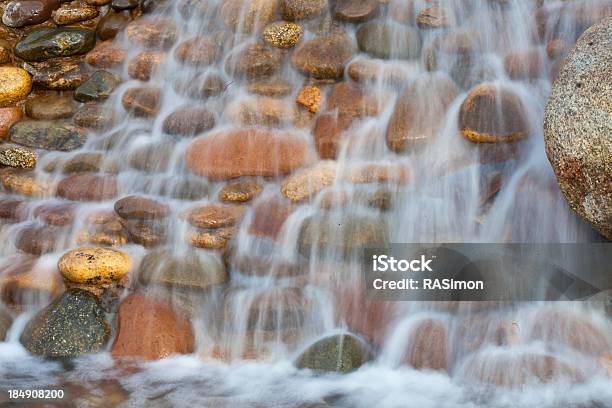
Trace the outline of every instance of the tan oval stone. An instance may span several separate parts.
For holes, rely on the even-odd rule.
[[[20,68],[14,67],[0,67],[0,106],[6,106],[22,100],[30,93],[32,86],[32,80],[28,72]]]
[[[131,262],[130,257],[126,254],[117,250],[107,248],[95,247],[81,247],[68,252],[61,257],[58,263],[58,267],[63,277],[69,281],[76,283],[91,284],[102,284],[111,283],[119,280],[129,272],[131,268]]]
[[[337,167],[334,161],[323,161],[312,167],[301,171],[287,178],[281,186],[281,191],[284,196],[295,202],[299,202],[304,200],[310,198],[323,189],[333,184],[336,178],[336,173]]]

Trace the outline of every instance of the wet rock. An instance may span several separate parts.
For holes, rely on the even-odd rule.
[[[57,187],[57,196],[74,201],[102,201],[114,198],[117,194],[117,182],[115,177],[103,175],[87,173],[72,175],[60,181]]]
[[[31,73],[34,87],[39,88],[59,91],[76,89],[85,79],[85,74],[80,64],[76,61],[56,60],[51,60],[40,63],[36,63],[26,66],[26,70]]]
[[[322,14],[328,7],[328,0],[280,0],[280,11],[284,19],[292,21],[308,19],[316,17]]]
[[[556,38],[549,41],[546,46],[546,53],[549,58],[553,60],[557,59],[563,56],[567,53],[569,47],[567,43],[562,39]]]
[[[284,196],[295,202],[300,202],[311,198],[320,191],[334,183],[336,179],[336,175],[337,167],[334,162],[328,161],[321,162],[310,168],[304,169],[286,178],[281,185],[281,191]]]
[[[288,173],[308,163],[312,156],[306,142],[302,139],[287,132],[275,132],[252,128],[239,128],[219,131],[196,139],[187,147],[186,160],[187,166],[193,173],[214,179],[228,179],[246,176],[274,176]],[[268,152],[275,151],[274,157],[270,158]],[[266,156],[266,160],[261,159]]]
[[[571,208],[608,239],[612,239],[612,150],[610,135],[612,125],[612,79],[608,71],[612,62],[609,50],[612,30],[612,18],[606,18],[586,31],[580,38],[567,57],[553,86],[546,110],[544,122],[544,133],[547,156],[551,163],[561,189]]]
[[[228,104],[225,110],[224,115],[230,123],[236,123],[247,126],[255,126],[278,127],[290,124],[294,120],[296,113],[293,105],[289,104],[282,100],[273,98],[259,97],[254,98],[247,98],[234,100]]]
[[[53,12],[53,21],[58,25],[65,25],[74,24],[79,22],[93,19],[97,17],[99,13],[98,8],[82,3],[73,2],[71,3],[65,3],[61,5],[61,7]]]
[[[523,105],[518,95],[508,89],[500,87],[494,84],[481,84],[470,92],[461,105],[459,116],[459,127],[464,137],[473,142],[510,142],[524,138],[528,133],[528,127],[525,116]]]
[[[113,91],[120,83],[120,78],[108,71],[100,70],[94,72],[88,80],[82,84],[75,90],[74,99],[80,102],[100,101],[105,100],[110,96]]]
[[[568,311],[550,309],[539,312],[536,318],[537,323],[533,329],[531,334],[531,338],[542,341],[548,344],[558,344],[570,347],[581,352],[596,356],[608,350],[612,345],[609,341],[609,337],[603,328],[597,326],[585,318],[577,314],[573,314]]]
[[[297,368],[307,368],[319,373],[330,372],[348,373],[357,369],[372,358],[369,346],[365,341],[354,335],[347,333],[326,337],[309,346],[297,359],[296,364]]]
[[[293,47],[301,40],[303,33],[302,27],[297,24],[289,22],[275,22],[265,27],[263,34],[263,39],[268,45],[283,49]]]
[[[136,169],[148,172],[154,172],[165,171],[169,168],[172,154],[175,146],[175,143],[167,141],[156,143],[150,143],[137,148],[128,155],[128,162],[130,166]]]
[[[294,67],[304,74],[320,79],[336,79],[342,77],[345,65],[355,52],[355,48],[353,43],[350,38],[343,34],[330,34],[316,37],[304,43],[296,49],[292,56],[291,60]]]
[[[86,220],[87,227],[79,232],[77,236],[77,243],[81,245],[94,245],[119,246],[128,242],[129,237],[123,226],[120,218],[112,211],[98,211],[89,215]]]
[[[29,149],[17,146],[6,144],[2,144],[0,147],[0,165],[26,169],[35,167],[37,160],[37,156],[35,152]]]
[[[196,107],[184,106],[179,108],[168,116],[164,121],[162,127],[164,132],[171,135],[188,136],[192,136],[204,132],[213,128],[216,121],[214,113],[208,109],[203,107]]]
[[[194,208],[188,211],[185,216],[188,222],[193,226],[200,228],[219,228],[234,225],[243,215],[246,209],[244,206],[222,205],[209,204],[204,206]]]
[[[12,47],[11,43],[5,40],[0,40],[0,64],[4,65],[5,64],[10,64],[13,58],[12,53]]]
[[[398,63],[395,61],[392,63],[385,63],[381,61],[364,59],[358,59],[351,62],[347,68],[347,73],[349,78],[359,83],[376,83],[382,81],[389,84],[399,86],[404,84],[406,76],[415,73],[414,67],[407,64]]]
[[[206,75],[203,79],[202,83],[198,91],[197,97],[198,96],[205,99],[211,97],[219,95],[224,92],[227,88],[228,84],[220,75],[213,73]]]
[[[42,23],[50,17],[53,10],[59,7],[59,0],[14,0],[5,5],[2,17],[2,23],[9,27],[13,27],[15,28]]]
[[[390,119],[386,134],[387,143],[390,149],[397,152],[401,152],[421,146],[430,141],[437,133],[444,122],[448,107],[453,100],[458,96],[459,90],[451,79],[444,74],[428,74],[416,79],[404,90],[398,99]]]
[[[251,32],[266,25],[274,20],[278,11],[278,0],[225,0],[221,8],[220,14],[223,21],[226,25],[235,31]]]
[[[605,371],[607,373],[608,377],[612,377],[612,353],[607,353],[605,354],[599,359],[600,365]]]
[[[12,222],[19,221],[24,218],[25,214],[24,207],[27,203],[25,201],[16,199],[0,199],[0,219],[4,222]]]
[[[12,318],[10,314],[4,308],[0,308],[0,341],[4,341],[6,337],[6,335],[12,323]]]
[[[313,250],[319,253],[328,253],[333,256],[346,256],[357,253],[365,248],[376,248],[386,244],[389,235],[387,226],[384,219],[376,217],[360,216],[323,215],[319,214],[306,219],[302,225],[298,240],[298,248],[300,253],[309,258]]]
[[[111,5],[112,8],[119,11],[124,10],[128,10],[135,9],[139,4],[139,0],[112,0]]]
[[[111,10],[99,20],[96,30],[96,33],[99,39],[105,41],[114,39],[117,35],[117,34],[125,29],[131,20],[130,13],[126,11],[122,12],[116,12]]]
[[[95,104],[85,104],[78,109],[73,117],[73,121],[75,125],[86,128],[100,130],[108,127],[114,122],[114,114],[102,106]]]
[[[141,80],[142,81],[148,81],[158,70],[164,60],[164,54],[157,52],[144,52],[139,54],[128,63],[128,73],[132,78]]]
[[[358,184],[377,183],[400,184],[405,184],[411,180],[411,175],[406,165],[396,163],[386,164],[379,164],[374,163],[370,164],[364,164],[351,166],[349,171],[345,178],[352,183]]]
[[[371,93],[366,92],[364,88],[349,82],[341,82],[333,87],[327,102],[327,109],[330,111],[335,111],[340,115],[347,115],[355,117],[374,116],[378,115],[381,109],[379,98]]]
[[[141,245],[147,248],[160,245],[166,242],[167,238],[167,225],[163,222],[152,220],[128,220],[124,222],[124,226],[128,233],[130,240],[137,244]]]
[[[248,179],[246,180],[242,180],[230,183],[223,187],[219,194],[219,200],[232,203],[240,203],[250,201],[259,195],[264,187],[256,180]]]
[[[540,50],[535,48],[534,49],[530,49],[511,52],[504,57],[504,67],[509,77],[514,80],[535,79],[542,77],[546,77],[548,73],[544,70],[545,60]]]
[[[14,67],[0,67],[0,107],[10,105],[23,99],[30,93],[32,86],[32,80],[28,72],[20,68]]]
[[[83,153],[78,153],[66,160],[61,167],[61,169],[64,174],[95,172],[118,173],[118,164],[111,158],[100,152],[81,152]]]
[[[248,228],[248,232],[253,235],[261,237],[268,237],[274,239],[278,237],[286,220],[295,208],[285,200],[276,197],[272,197],[260,201],[255,204],[251,218],[251,222]]]
[[[150,20],[141,19],[131,22],[126,28],[126,34],[128,39],[132,42],[143,47],[153,49],[168,49],[172,47],[177,37],[177,27],[173,21],[164,19]]]
[[[313,130],[315,145],[321,159],[335,159],[346,131],[350,127],[354,120],[354,118],[348,115],[340,115],[327,113],[319,116],[316,121]]]
[[[71,204],[65,204],[44,204],[36,208],[33,213],[34,217],[38,218],[47,225],[60,226],[66,226],[72,224],[75,218],[75,205]]]
[[[90,65],[99,68],[110,68],[117,67],[123,64],[127,52],[122,48],[113,44],[112,42],[99,42],[94,49],[87,54],[85,60]]]
[[[151,360],[167,357],[173,354],[184,354],[193,352],[194,346],[194,334],[189,320],[181,313],[174,310],[166,303],[138,294],[134,294],[127,297],[122,303],[119,309],[118,320],[118,333],[111,351],[114,358],[127,358]]]
[[[59,248],[58,236],[61,232],[61,230],[52,226],[45,226],[32,223],[21,229],[17,234],[15,240],[15,246],[21,251],[34,255],[39,255],[54,251]]]
[[[43,267],[39,267],[34,257],[17,257],[12,259],[10,265],[3,267],[0,271],[0,286],[2,299],[8,306],[16,306],[20,309],[22,305],[34,307],[42,302],[47,302],[55,297],[63,291],[60,274],[53,268]]]
[[[441,321],[433,319],[426,319],[416,324],[413,328],[408,342],[409,348],[405,359],[406,363],[418,369],[440,370],[444,371],[448,370],[447,332],[445,326]]]
[[[464,363],[465,367],[464,375],[467,381],[507,388],[519,388],[527,384],[547,383],[555,381],[566,381],[573,383],[584,381],[584,377],[581,372],[554,357],[549,355],[523,352],[518,354],[515,350],[501,350],[495,354],[493,349],[486,352],[480,352],[473,355]],[[510,371],[508,367],[515,367]]]
[[[176,288],[182,288],[200,290],[205,290],[225,283],[228,278],[227,273],[222,263],[207,252],[195,250],[187,250],[183,252],[177,252],[171,248],[159,248],[148,253],[141,262],[139,279],[144,285],[153,284]]]
[[[193,231],[189,233],[187,241],[193,247],[205,249],[216,250],[225,249],[234,236],[236,231],[234,227],[223,227],[223,228]]]
[[[63,57],[84,54],[93,49],[95,42],[95,34],[92,30],[80,28],[68,27],[61,28],[46,28],[33,31],[15,45],[15,54],[27,61],[43,61],[52,58]]]
[[[220,48],[212,38],[205,36],[199,36],[185,41],[179,44],[175,51],[175,58],[180,62],[184,64],[194,66],[209,65],[215,62],[221,54]]]
[[[100,352],[110,337],[110,328],[104,317],[104,312],[95,296],[81,290],[70,290],[34,316],[26,326],[21,336],[20,341],[29,352],[35,354],[53,358],[75,357],[83,354]]]
[[[44,181],[37,179],[35,173],[30,171],[25,172],[7,168],[0,171],[0,181],[5,189],[16,194],[19,194],[31,197],[41,197],[50,192],[50,185]]]
[[[46,120],[64,119],[69,118],[74,114],[74,104],[71,98],[54,94],[49,94],[27,99],[25,105],[25,112],[27,116],[33,119]]]
[[[9,131],[9,140],[14,143],[33,148],[49,150],[69,151],[79,148],[85,143],[87,136],[83,129],[61,122],[44,121],[24,120],[13,125]]]
[[[339,20],[355,23],[363,22],[369,20],[377,14],[379,5],[377,0],[337,0],[334,9],[334,17]]]
[[[158,113],[161,97],[161,89],[153,87],[137,87],[135,88],[130,88],[123,93],[122,101],[123,107],[127,110],[134,113],[137,116],[154,116]]]
[[[4,108],[0,108],[0,140],[4,139],[8,136],[10,127],[21,119],[23,115],[21,108],[17,107],[8,107]]]
[[[317,113],[321,106],[323,99],[323,95],[320,88],[315,86],[306,86],[301,89],[296,98],[296,103],[306,108],[312,113]]]
[[[279,68],[281,63],[281,54],[277,50],[258,43],[252,43],[232,52],[228,57],[225,66],[226,71],[236,77],[244,77],[248,79],[255,79],[269,77],[273,75]]]
[[[422,54],[425,66],[428,71],[434,71],[440,69],[445,70],[461,87],[468,88],[475,84],[483,81],[483,76],[486,77],[482,65],[483,40],[480,34],[476,32],[453,32],[436,37],[428,47],[423,49]]]
[[[131,267],[131,261],[128,255],[122,252],[112,249],[97,247],[82,247],[73,250],[66,253],[59,259],[58,264],[59,271],[66,280],[73,283],[89,285],[103,285],[119,281],[128,273]]]
[[[115,202],[114,207],[115,212],[121,217],[125,219],[138,219],[142,220],[147,219],[159,219],[167,217],[170,211],[169,207],[154,200],[140,196],[132,195],[123,198]]]
[[[293,86],[288,82],[282,79],[272,79],[268,80],[265,80],[249,83],[247,89],[249,93],[254,94],[271,97],[283,97],[287,96],[291,94],[293,90]]]
[[[421,10],[417,16],[416,19],[417,26],[422,29],[430,29],[447,28],[453,25],[454,22],[452,16],[451,11],[443,7],[438,5]]]
[[[416,29],[392,22],[388,22],[372,21],[360,27],[356,34],[358,45],[360,50],[376,58],[388,59],[391,58],[403,58],[401,59],[415,58],[420,55],[421,43],[419,33]]]

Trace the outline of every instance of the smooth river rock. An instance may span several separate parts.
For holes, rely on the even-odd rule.
[[[178,252],[171,248],[159,248],[148,253],[141,262],[139,279],[142,284],[155,284],[168,287],[204,290],[225,283],[228,278],[225,268],[220,260],[214,257],[208,252],[194,249]]]
[[[291,60],[296,69],[306,75],[319,79],[336,79],[342,77],[346,63],[348,62],[355,52],[356,47],[350,37],[344,34],[330,34],[318,36],[311,40],[305,42],[294,51]]]
[[[132,263],[129,256],[125,253],[114,249],[99,247],[80,247],[66,253],[58,260],[58,268],[63,277],[70,282],[92,285],[100,285],[115,282],[120,280],[130,271]]]
[[[28,322],[19,340],[30,353],[52,358],[60,358],[75,357],[83,354],[100,352],[110,337],[111,330],[108,323],[105,319],[104,312],[96,297],[85,291],[74,289],[68,291],[37,314]]]
[[[186,165],[193,173],[213,179],[229,179],[244,176],[275,176],[289,173],[294,170],[307,164],[312,158],[312,153],[304,139],[287,132],[277,132],[255,128],[241,128],[220,131],[197,138],[188,146],[186,154]],[[270,152],[275,152],[272,158]]]
[[[60,122],[44,121],[24,120],[13,125],[9,132],[9,140],[14,143],[33,148],[49,150],[69,151],[79,148],[85,143],[87,136],[83,129],[72,125]]]
[[[345,374],[356,370],[365,363],[372,359],[372,356],[369,345],[362,339],[352,334],[344,333],[323,338],[310,345],[305,351],[301,353],[296,362],[297,368],[307,368],[319,373],[332,372],[336,372]]]
[[[23,69],[15,67],[0,67],[0,107],[10,105],[23,99],[29,94],[32,88],[32,80],[28,72]]]
[[[58,8],[60,4],[60,0],[14,0],[5,5],[2,17],[2,22],[5,26],[16,28],[28,25],[33,25],[42,23],[50,17],[53,10]]]
[[[15,45],[15,54],[27,61],[43,61],[52,58],[63,57],[84,54],[93,49],[95,42],[95,32],[89,29],[69,27],[63,28],[46,28],[33,31]]]
[[[553,86],[546,110],[544,121],[544,132],[546,151],[560,186],[571,208],[607,238],[612,240],[612,76],[609,71],[612,64],[612,18],[607,18],[585,31],[569,54]]]
[[[35,152],[29,149],[8,144],[2,144],[0,147],[0,164],[6,166],[26,169],[35,167],[37,160],[37,156]]]
[[[190,322],[185,314],[175,310],[165,302],[139,294],[131,294],[120,305],[118,316],[117,336],[111,350],[113,357],[121,359],[140,359],[151,360],[163,358],[175,354],[185,354],[193,352],[194,346],[194,333]]]

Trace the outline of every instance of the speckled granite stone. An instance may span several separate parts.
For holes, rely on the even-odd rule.
[[[607,18],[589,28],[580,38],[568,56],[553,87],[546,110],[544,122],[544,134],[547,154],[555,172],[559,184],[572,209],[606,237],[612,240],[612,18]]]

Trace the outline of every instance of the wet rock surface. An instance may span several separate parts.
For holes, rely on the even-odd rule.
[[[20,341],[29,352],[51,358],[75,357],[84,354],[100,352],[110,337],[110,327],[104,316],[104,313],[97,299],[87,292],[79,290],[72,290],[67,292],[33,317],[26,326],[21,336]]]
[[[140,359],[151,360],[163,358],[175,354],[181,354],[192,353],[194,346],[193,330],[191,324],[182,313],[175,311],[164,302],[138,294],[132,294],[121,303],[118,314],[118,333],[111,351],[114,358],[127,359]]]
[[[27,61],[43,61],[50,58],[71,56],[85,53],[89,51],[94,47],[95,41],[95,34],[92,30],[68,27],[66,28],[52,28],[42,29],[34,31],[28,35],[15,46],[15,54]]]
[[[309,149],[302,139],[287,133],[277,132],[271,132],[254,128],[250,129],[246,128],[217,132],[197,139],[188,146],[186,158],[188,168],[196,174],[215,179],[229,179],[244,176],[270,176],[287,173],[307,163],[310,157]],[[260,157],[267,151],[276,151],[275,157],[265,162],[261,162]],[[243,143],[246,139],[250,143]]]
[[[19,122],[12,126],[9,132],[9,140],[14,143],[33,148],[51,150],[68,151],[76,149],[80,147],[85,143],[86,137],[84,130],[66,123],[46,121],[37,121],[25,120]]]
[[[355,370],[368,361],[371,357],[368,345],[361,339],[351,334],[340,334],[321,339],[310,346],[297,358],[296,365],[299,368],[307,368],[319,372],[331,372],[348,373]]]
[[[131,267],[131,261],[128,255],[117,250],[98,247],[81,247],[68,252],[62,256],[58,262],[58,268],[65,279],[71,282],[93,285],[109,283],[119,280],[128,273]]]

